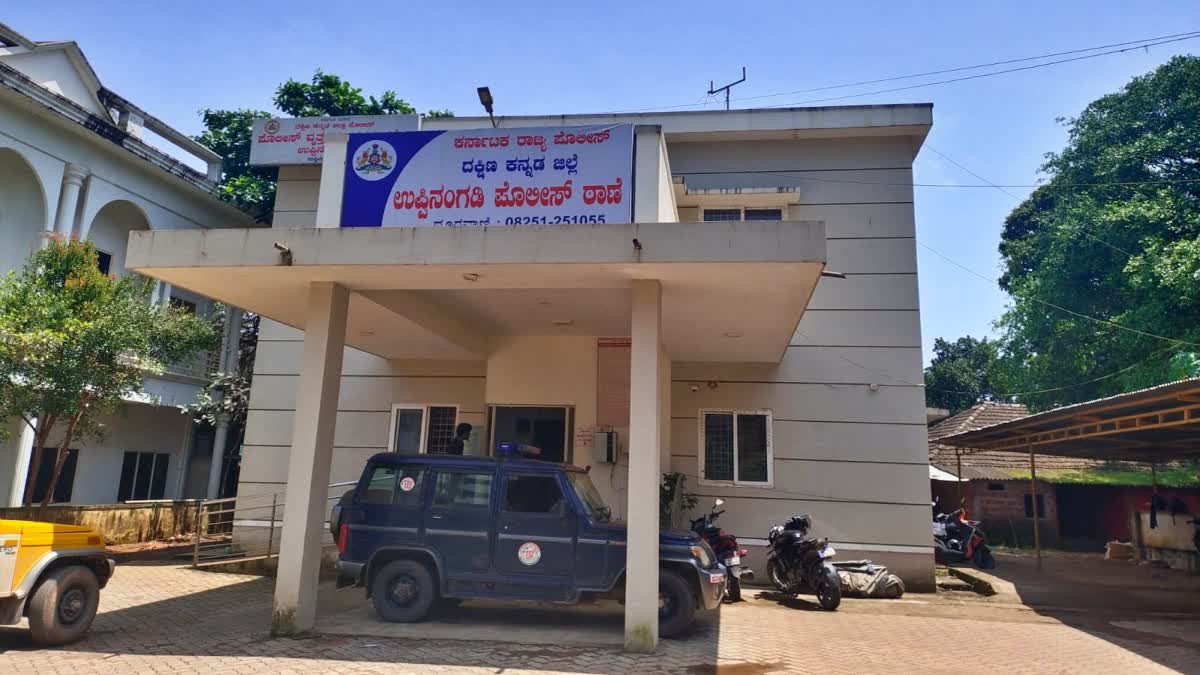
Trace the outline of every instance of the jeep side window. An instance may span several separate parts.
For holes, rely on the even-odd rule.
[[[436,478],[433,506],[447,508],[472,507],[488,508],[490,504],[491,490],[493,475],[489,472],[449,471],[439,471]]]
[[[508,475],[506,482],[504,510],[509,512],[551,514],[562,514],[564,507],[564,502],[562,492],[555,477],[550,475],[538,474],[518,475]]]
[[[381,465],[374,468],[358,502],[364,504],[395,505],[399,506],[414,507],[421,505],[421,488],[424,469],[410,467]]]

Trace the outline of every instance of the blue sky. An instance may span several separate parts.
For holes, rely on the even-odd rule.
[[[480,114],[474,87],[489,84],[501,114],[594,112],[704,103],[709,80],[732,81],[745,64],[750,78],[733,95],[746,97],[1042,54],[1200,29],[1200,6],[1195,2],[1060,1],[987,3],[609,2],[422,3],[211,0],[196,3],[125,0],[116,3],[8,1],[0,19],[35,40],[77,40],[106,85],[185,132],[198,132],[200,108],[269,108],[274,87],[288,78],[307,79],[318,68],[343,76],[370,94],[390,88],[422,110],[447,107],[461,114]],[[971,81],[850,99],[843,103],[934,102],[934,128],[915,164],[916,183],[977,183],[981,182],[929,150],[930,145],[990,181],[1003,184],[1033,184],[1044,153],[1061,148],[1066,132],[1056,118],[1076,115],[1087,103],[1180,53],[1200,53],[1200,39],[1067,64]],[[997,276],[999,231],[1016,198],[992,189],[916,188],[918,240],[984,275]],[[1007,299],[998,289],[919,247],[923,336],[927,358],[934,338],[989,334]],[[745,101],[742,105],[771,105],[908,84],[901,82],[857,89]],[[1022,198],[1028,189],[1008,190]]]

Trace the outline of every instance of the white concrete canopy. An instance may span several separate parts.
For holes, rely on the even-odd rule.
[[[717,222],[464,228],[395,228],[264,230],[156,231],[131,233],[127,268],[304,330],[309,289],[314,282],[332,282],[350,290],[345,344],[385,358],[476,359],[486,357],[490,337],[518,335],[628,335],[633,279],[658,279],[662,286],[662,342],[674,361],[779,362],[825,266],[824,223],[814,222]],[[290,250],[291,264],[287,265],[276,243]]]

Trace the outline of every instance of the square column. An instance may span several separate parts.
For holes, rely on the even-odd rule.
[[[315,622],[318,577],[339,391],[349,293],[345,287],[329,282],[312,282],[308,296],[302,361],[297,394],[280,546],[271,631],[273,635],[295,635],[312,629]]]
[[[625,649],[632,652],[653,653],[658,640],[659,530],[659,493],[661,478],[660,458],[663,385],[661,374],[663,352],[661,346],[661,286],[659,280],[635,280],[632,287],[630,408],[628,509],[628,534],[625,591]]]

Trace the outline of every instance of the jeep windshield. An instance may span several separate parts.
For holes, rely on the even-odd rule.
[[[611,509],[605,505],[603,499],[595,487],[587,473],[574,471],[570,471],[566,474],[580,502],[584,505],[586,513],[589,517],[598,521],[608,522],[611,518]]]

